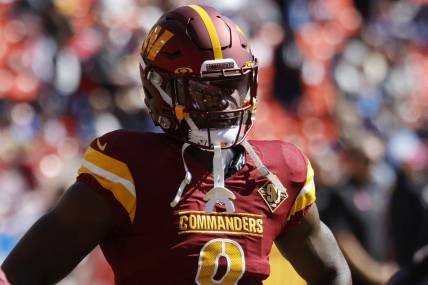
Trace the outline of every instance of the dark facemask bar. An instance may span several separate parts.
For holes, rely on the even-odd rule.
[[[173,106],[177,104],[184,105],[184,112],[190,114],[188,115],[199,113],[193,110],[189,111],[189,107],[188,80],[206,79],[209,79],[219,75],[224,78],[229,78],[249,74],[250,101],[248,105],[229,111],[220,111],[200,112],[207,114],[207,118],[212,115],[232,113],[236,112],[240,114],[238,120],[239,130],[233,144],[224,148],[229,148],[237,144],[240,144],[246,137],[253,124],[251,117],[251,114],[255,108],[255,100],[257,92],[257,81],[258,67],[256,61],[252,67],[246,67],[238,69],[225,69],[220,72],[202,72],[200,76],[194,76],[172,75],[173,74],[163,72],[152,67],[147,67],[145,72],[146,77],[151,70],[158,72],[164,80],[169,80],[170,90],[169,94],[171,94]],[[212,128],[207,128],[208,144],[207,146],[199,145],[188,140],[188,131],[189,129],[184,122],[177,122],[178,132],[183,140],[190,144],[192,144],[205,149],[212,149],[212,143],[211,134]],[[179,92],[177,83],[177,79],[183,79],[184,96],[179,101]],[[245,117],[245,112],[248,112],[246,119]],[[244,130],[242,131],[243,124],[245,124]]]
[[[250,85],[249,83],[250,92],[249,105],[244,106],[233,110],[227,111],[212,111],[206,112],[202,111],[192,110],[188,112],[190,116],[193,114],[197,116],[197,114],[204,114],[209,121],[210,117],[211,116],[225,115],[229,113],[235,113],[239,114],[238,122],[237,124],[239,127],[236,138],[233,144],[224,148],[229,148],[241,143],[245,138],[248,132],[251,128],[253,124],[252,119],[252,112],[255,108],[255,100],[257,92],[257,78],[258,70],[257,66],[252,68],[240,69],[239,74],[243,75],[245,71],[250,72]],[[197,145],[202,148],[207,149],[212,149],[212,142],[211,133],[213,128],[208,126],[206,129],[207,133],[208,141],[208,145],[204,146],[188,141],[188,134],[186,129],[179,127],[182,136],[188,143]],[[188,82],[189,78],[184,80],[185,101],[184,102],[187,110],[189,110],[188,107],[189,102],[190,94],[188,94]],[[236,70],[230,70],[228,71],[223,71],[222,74],[230,78],[232,73],[236,76]],[[178,94],[174,92],[174,97],[178,98]],[[246,113],[247,112],[246,119],[245,117]],[[244,123],[244,118],[246,120]],[[244,130],[242,129],[244,126]]]

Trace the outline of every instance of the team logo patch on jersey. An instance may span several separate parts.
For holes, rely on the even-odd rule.
[[[273,183],[269,182],[268,181],[265,185],[258,190],[259,193],[268,206],[271,211],[275,213],[276,210],[288,197],[287,191],[280,191]]]

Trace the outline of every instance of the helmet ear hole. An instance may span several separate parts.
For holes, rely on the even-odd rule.
[[[160,87],[161,85],[162,87],[163,80],[160,74],[154,71],[150,71],[148,74],[148,78],[152,84],[153,84]]]
[[[170,129],[172,124],[170,119],[168,117],[164,116],[159,116],[158,121],[158,123],[163,129],[168,130]]]

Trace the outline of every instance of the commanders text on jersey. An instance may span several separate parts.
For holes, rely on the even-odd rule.
[[[208,213],[201,211],[184,211],[178,212],[179,218],[179,234],[188,233],[204,232],[233,234],[242,235],[250,235],[260,237],[263,235],[263,220],[261,215],[245,213],[215,213]]]

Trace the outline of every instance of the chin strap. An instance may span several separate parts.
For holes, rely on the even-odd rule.
[[[233,212],[236,210],[232,201],[236,198],[233,192],[228,189],[224,187],[225,151],[221,149],[221,145],[215,145],[214,148],[213,165],[213,169],[214,187],[204,196],[204,200],[207,201],[205,208],[205,212],[214,212],[215,204],[218,203],[222,203],[225,205],[227,212]]]
[[[181,196],[186,186],[191,183],[192,176],[188,168],[184,158],[184,153],[186,149],[191,145],[187,143],[184,143],[182,147],[181,154],[183,163],[185,170],[185,178],[183,179],[173,200],[170,204],[171,207],[175,207],[179,202],[181,198]]]
[[[206,194],[203,198],[207,202],[205,206],[205,212],[214,212],[216,202],[225,204],[227,212],[234,212],[235,208],[232,200],[236,199],[236,197],[232,191],[224,187],[224,179],[225,159],[226,151],[222,150],[220,145],[214,145],[213,168],[214,187],[209,191]],[[286,193],[286,189],[277,176],[268,170],[247,140],[243,140],[242,145],[249,154],[254,162],[260,174],[270,180],[281,193]],[[174,199],[170,204],[171,207],[175,207],[179,203],[182,194],[186,186],[191,183],[192,176],[188,168],[184,158],[184,152],[191,144],[185,143],[182,147],[181,154],[184,167],[186,172],[184,178],[181,183]]]
[[[279,178],[274,174],[269,171],[267,167],[263,164],[261,160],[254,150],[250,143],[245,139],[241,144],[249,154],[254,162],[260,174],[270,180],[274,185],[280,192],[281,193],[287,193],[285,188]]]

